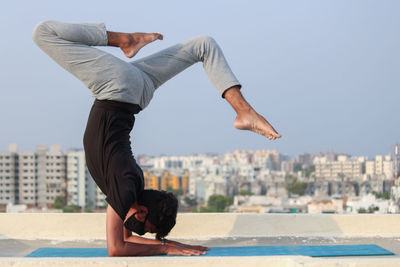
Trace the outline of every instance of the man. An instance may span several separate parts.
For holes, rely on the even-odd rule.
[[[175,224],[177,209],[177,200],[172,194],[164,191],[144,190],[143,174],[133,157],[130,145],[130,133],[134,124],[135,115],[148,105],[156,89],[168,80],[194,63],[201,61],[208,76],[222,97],[228,101],[237,113],[234,124],[237,129],[248,130],[258,133],[271,140],[281,137],[268,122],[247,103],[240,92],[241,86],[229,67],[221,49],[213,39],[207,36],[198,37],[170,47],[150,56],[131,62],[126,62],[92,46],[118,46],[128,58],[133,57],[144,46],[156,40],[163,40],[163,35],[156,33],[123,33],[107,31],[104,24],[76,24],[53,21],[46,21],[37,25],[33,33],[33,39],[39,47],[61,66],[82,81],[90,90],[95,100],[89,116],[84,138],[85,155],[89,171],[99,187],[107,197],[108,206],[106,215],[107,247],[110,256],[134,256],[166,254],[171,255],[196,255],[205,254],[206,247],[188,245],[163,239]],[[132,231],[140,235],[148,232],[157,234],[155,240],[132,236]]]

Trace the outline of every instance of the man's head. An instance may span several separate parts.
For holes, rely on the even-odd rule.
[[[129,218],[125,222],[125,227],[141,234],[145,232],[152,232],[156,233],[156,238],[161,239],[166,236],[175,225],[178,206],[178,202],[175,196],[171,192],[152,190],[144,190],[139,197],[137,202],[139,209]],[[142,212],[141,216],[135,216],[137,212]],[[150,224],[146,224],[147,220]]]

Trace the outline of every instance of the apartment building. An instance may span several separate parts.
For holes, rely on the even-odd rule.
[[[38,199],[38,183],[37,185],[38,167],[37,156],[35,152],[22,152],[17,154],[17,160],[16,164],[18,171],[19,191],[18,189],[19,195],[19,201],[11,202],[14,203],[25,204],[28,206],[36,206]]]
[[[59,144],[53,144],[49,152],[47,146],[43,145],[38,145],[36,151],[37,149],[37,164],[38,168],[37,185],[37,194],[38,198],[37,205],[40,207],[53,206],[55,199],[59,196],[65,198],[66,194],[66,173],[67,175],[66,167],[66,163],[67,157],[65,153],[61,152]]]
[[[0,205],[5,205],[9,203],[9,202],[13,203],[17,202],[19,198],[18,193],[18,156],[16,152],[16,148],[14,146],[10,146],[10,152],[0,152]]]
[[[83,150],[77,150],[73,151],[69,151],[65,154],[67,154],[67,205],[77,205],[83,208],[91,208],[96,207],[98,202],[97,197],[99,195],[101,204],[102,203],[104,196],[100,190],[100,195],[97,191],[97,186],[91,176],[88,170],[86,165],[85,154]],[[103,207],[103,204],[99,205]]]
[[[363,168],[363,163],[358,159],[349,159],[346,155],[338,156],[337,160],[333,161],[329,161],[327,158],[323,157],[316,159],[315,164],[315,177],[331,178],[329,179],[336,178],[358,178],[362,176]]]
[[[374,161],[367,161],[366,164],[366,175],[368,175],[372,177],[376,177],[384,179],[394,179],[394,170],[395,166],[391,156],[389,155],[384,156],[380,155],[377,155]]]

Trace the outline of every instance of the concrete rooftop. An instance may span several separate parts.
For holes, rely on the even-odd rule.
[[[24,258],[24,256],[41,247],[106,247],[105,234],[105,214],[93,213],[81,214],[22,213],[20,214],[0,214],[0,266],[88,266],[101,264],[103,266],[185,266],[189,264],[195,266],[313,266],[400,266],[400,215],[371,215],[367,214],[353,215],[266,214],[236,214],[230,213],[210,214],[179,214],[177,224],[168,238],[184,242],[209,246],[306,245],[374,244],[396,253],[392,256],[314,258],[303,256],[224,257],[169,257],[165,258],[149,257],[91,258]]]

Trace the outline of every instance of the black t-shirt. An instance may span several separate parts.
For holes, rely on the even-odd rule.
[[[131,205],[136,202],[140,194],[144,189],[144,182],[143,173],[141,169],[137,164],[132,154],[130,139],[130,133],[134,124],[134,115],[141,111],[138,105],[107,100],[96,100],[91,110],[87,124],[84,137],[84,145],[86,161],[89,170],[94,180],[101,190],[107,196],[106,200],[118,214],[123,222]]]

